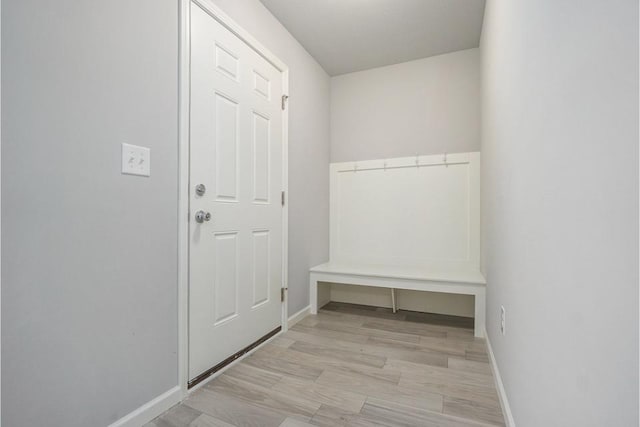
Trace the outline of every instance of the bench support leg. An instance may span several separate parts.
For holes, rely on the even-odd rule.
[[[485,290],[481,289],[474,295],[475,303],[474,333],[474,337],[484,337],[485,327],[486,305]]]
[[[396,295],[395,288],[391,288],[392,309],[392,310],[394,314],[398,311],[397,310]]]
[[[310,275],[310,314],[316,315],[318,311],[318,290],[317,281],[312,272]]]

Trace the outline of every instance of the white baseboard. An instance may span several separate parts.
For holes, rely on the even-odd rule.
[[[292,327],[310,313],[310,305],[309,305],[299,311],[288,318],[287,327],[290,328]]]
[[[500,402],[503,413],[505,419],[506,427],[515,427],[515,422],[510,407],[506,393],[492,348],[487,331],[485,330],[485,336],[491,367]]]
[[[176,386],[159,396],[136,409],[127,415],[112,423],[109,427],[139,427],[151,421],[181,401],[182,394],[180,386]]]

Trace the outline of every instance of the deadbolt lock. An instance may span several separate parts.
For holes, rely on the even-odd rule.
[[[203,184],[197,184],[195,188],[196,195],[201,196],[203,196],[206,192],[206,186]]]

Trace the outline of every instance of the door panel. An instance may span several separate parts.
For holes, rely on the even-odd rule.
[[[270,268],[270,247],[269,242],[270,238],[268,230],[262,230],[252,232],[253,254],[252,264],[253,300],[253,307],[269,302],[271,284],[271,280],[269,272]]]
[[[254,130],[253,139],[253,176],[254,202],[268,203],[269,199],[270,179],[269,180],[270,162],[270,120],[254,111],[253,116],[253,126]]]
[[[190,197],[189,370],[189,379],[194,378],[251,344],[281,325],[280,289],[282,285],[283,242],[282,209],[279,196],[283,186],[283,171],[282,112],[280,106],[282,91],[282,76],[277,69],[198,6],[192,3],[191,20]],[[199,223],[193,219],[197,211],[211,212],[211,220]],[[197,184],[205,184],[205,195],[197,195],[194,190]]]
[[[217,325],[238,315],[238,255],[238,233],[234,232],[216,233],[213,235],[214,243],[214,276],[213,281],[210,285],[214,288],[213,302],[214,314],[214,325]]]
[[[238,151],[239,145],[238,136],[238,125],[239,107],[237,102],[219,93],[215,93],[215,117],[213,121],[215,129],[215,136],[213,140],[215,147],[215,168],[216,174],[215,179],[216,199],[220,201],[237,201],[238,187]]]

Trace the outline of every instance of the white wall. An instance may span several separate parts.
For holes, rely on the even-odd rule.
[[[476,151],[480,151],[480,105],[479,52],[476,48],[374,69],[331,77],[331,162],[391,158],[407,156]],[[399,308],[474,317],[473,296],[423,293],[398,291]],[[331,287],[331,300],[336,301],[390,307],[390,295],[365,288],[336,285]]]
[[[488,0],[481,45],[482,65],[482,127],[484,255],[488,282],[488,331],[517,426],[638,426],[638,2],[629,0],[604,1],[560,1],[544,0],[515,2]],[[499,334],[499,305],[506,307],[506,336]]]
[[[105,426],[177,384],[177,26],[177,1],[117,0],[105,2],[16,0],[2,2],[2,422],[3,426]],[[121,175],[121,142],[151,147],[152,175],[148,178]]]
[[[258,0],[213,0],[219,7],[290,67],[289,128],[289,301],[289,315],[309,305],[309,291],[308,280],[309,268],[328,260],[329,218],[329,113],[330,81],[329,76],[319,65]]]
[[[404,63],[339,76],[331,78],[331,162],[339,162],[435,154],[479,151],[479,125],[480,121],[479,54],[478,49],[470,49]]]
[[[6,426],[105,426],[177,385],[177,245],[178,1],[116,0],[106,2],[7,0],[2,1],[2,204],[2,423]],[[290,66],[290,312],[308,305],[308,267],[328,259],[329,77],[257,0],[237,1],[218,1],[221,7]],[[152,173],[150,179],[120,175],[120,145],[122,141],[151,147]]]

